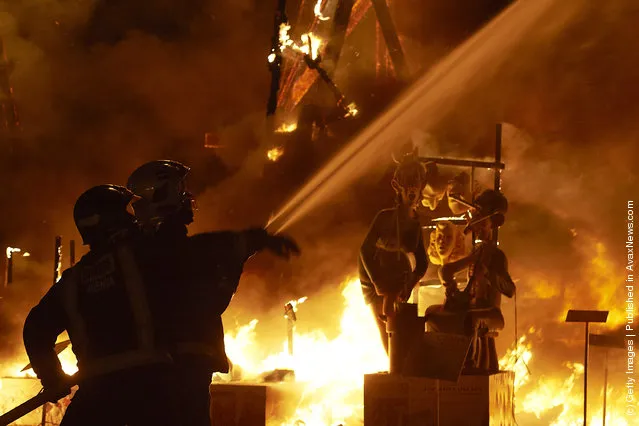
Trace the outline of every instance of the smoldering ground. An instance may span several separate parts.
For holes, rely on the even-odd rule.
[[[204,13],[171,13],[171,3],[145,4],[143,10],[121,12],[113,1],[108,12],[131,24],[113,29],[105,17],[91,36],[104,42],[88,43],[87,30],[93,20],[94,2],[2,2],[1,28],[7,55],[14,63],[11,77],[21,117],[20,147],[3,155],[2,222],[0,233],[3,244],[23,246],[45,259],[52,253],[53,235],[76,236],[70,218],[74,200],[86,187],[107,181],[123,182],[130,171],[142,161],[167,156],[190,163],[201,190],[198,230],[263,223],[277,204],[259,182],[262,155],[254,154],[256,160],[220,162],[200,155],[204,132],[234,127],[242,118],[262,112],[268,90],[268,75],[264,60],[270,44],[273,6],[267,2],[219,2],[200,5]],[[547,28],[538,28],[485,82],[461,98],[453,113],[433,129],[427,129],[439,141],[436,151],[444,155],[492,156],[494,122],[510,122],[518,130],[504,136],[504,190],[512,205],[501,234],[513,275],[519,279],[519,297],[557,313],[547,318],[546,332],[568,337],[578,336],[557,322],[565,305],[593,309],[599,296],[589,284],[589,291],[580,291],[599,242],[603,244],[611,269],[619,266],[625,201],[637,194],[635,123],[639,54],[629,47],[636,38],[637,4],[631,0],[605,3],[571,2],[569,18],[558,27],[550,19]],[[350,189],[336,191],[336,198],[288,231],[301,240],[304,256],[293,264],[269,267],[270,257],[255,258],[254,271],[270,271],[267,279],[256,279],[250,269],[227,317],[240,321],[254,314],[252,302],[259,301],[265,312],[274,306],[279,317],[281,303],[298,296],[311,295],[319,289],[334,288],[344,276],[353,272],[359,244],[375,212],[361,208],[389,198],[390,186],[380,181],[385,164]],[[468,19],[469,25],[443,25],[442,36],[417,34],[407,11],[398,18],[398,32],[405,24],[408,59],[425,70],[436,56],[477,28],[480,18]],[[486,15],[486,11],[468,9],[468,3],[458,2],[440,13],[457,17]],[[28,298],[33,304],[50,284],[49,272],[43,272],[41,282],[32,279]],[[519,329],[541,322],[538,311],[519,306]],[[237,145],[259,148],[260,130],[239,135]],[[171,37],[162,36],[163,22],[180,15],[190,24],[173,26]],[[566,339],[565,359],[578,351],[577,339]],[[542,279],[553,289],[551,297],[541,298],[538,288]],[[159,10],[151,23],[140,24],[141,16]],[[19,330],[12,331],[6,340],[19,344]],[[369,48],[349,46],[347,52]],[[287,194],[275,191],[282,202]],[[323,317],[318,323],[336,323]],[[513,306],[505,302],[506,313]]]

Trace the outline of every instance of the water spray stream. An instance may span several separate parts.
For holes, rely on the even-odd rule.
[[[301,188],[269,221],[267,227],[272,231],[281,232],[310,211],[352,182],[377,161],[389,158],[394,146],[402,145],[415,128],[427,130],[442,120],[455,106],[462,96],[490,77],[518,46],[535,25],[556,24],[559,19],[566,19],[566,15],[555,9],[563,3],[552,0],[522,0],[514,3],[498,16],[431,69],[411,86],[402,97],[374,121]]]

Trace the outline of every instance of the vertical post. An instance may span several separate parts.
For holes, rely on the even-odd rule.
[[[585,322],[585,345],[584,368],[584,426],[588,425],[587,424],[587,402],[588,370],[589,344],[589,322]]]
[[[501,163],[502,139],[502,124],[497,122],[496,129],[496,135],[495,158],[495,163]],[[495,166],[494,173],[494,190],[500,193],[501,189],[501,169]],[[498,227],[493,227],[493,241],[496,242],[498,241]]]
[[[74,266],[75,262],[75,240],[70,240],[70,265],[71,267]]]
[[[290,356],[293,356],[293,345],[294,335],[295,323],[297,319],[295,312],[295,308],[293,304],[295,302],[288,302],[285,306],[285,317],[287,320],[287,336],[288,352]]]
[[[280,87],[281,75],[282,55],[279,37],[280,26],[287,22],[286,11],[286,0],[278,0],[278,4],[274,20],[271,54],[269,56],[269,65],[271,73],[271,82],[269,96],[267,106],[267,116],[274,115],[276,111],[278,102],[278,96]]]
[[[7,253],[6,278],[6,286],[8,287],[13,281],[13,253],[12,253],[8,251]]]
[[[323,62],[328,73],[332,77],[334,76],[338,61],[342,50],[355,0],[338,0],[335,11],[334,17],[332,21],[333,25],[331,35],[324,51],[324,55]]]
[[[419,282],[413,289],[411,293],[412,303],[418,306],[418,313],[419,311],[419,295],[421,286]]]
[[[287,320],[287,336],[288,348],[288,352],[290,356],[293,356],[294,350],[293,343],[294,345],[293,335],[294,337],[294,323],[290,318],[288,319]]]
[[[603,426],[607,425],[606,424],[607,399],[608,372],[608,350],[606,347],[605,351],[604,366],[604,383],[603,390],[604,388],[603,401]]]
[[[56,236],[55,239],[54,265],[53,272],[53,283],[56,283],[60,275],[61,262],[62,252],[61,253],[62,245],[62,236]]]
[[[475,171],[475,167],[473,166],[471,167],[470,186],[470,200],[473,205],[475,201],[474,196],[474,189]],[[472,230],[471,236],[472,240],[472,245],[474,246],[475,245],[476,237],[476,232]]]
[[[410,78],[404,53],[400,42],[387,4],[387,0],[372,0],[373,7],[375,11],[388,51],[390,57],[398,80],[402,81],[406,81]]]
[[[440,380],[436,378],[436,426],[440,426]]]

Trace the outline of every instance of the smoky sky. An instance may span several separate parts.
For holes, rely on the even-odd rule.
[[[4,40],[21,126],[18,136],[1,148],[0,243],[28,248],[39,265],[51,262],[54,235],[77,239],[70,217],[74,200],[89,186],[106,182],[124,183],[128,174],[143,161],[164,157],[189,163],[200,203],[195,231],[262,224],[304,179],[297,177],[275,183],[259,179],[265,161],[262,149],[269,144],[264,118],[270,78],[266,61],[273,29],[274,1],[155,1],[25,0],[0,2],[0,34]],[[522,300],[559,311],[567,304],[592,309],[596,293],[576,294],[570,290],[584,284],[596,242],[604,243],[612,268],[619,268],[623,260],[625,202],[638,194],[636,166],[639,100],[639,52],[632,47],[638,35],[639,6],[632,0],[610,2],[572,2],[561,24],[537,29],[485,82],[464,95],[450,116],[429,132],[433,143],[420,149],[442,155],[492,157],[495,122],[505,122],[503,189],[511,204],[501,235]],[[357,250],[375,211],[392,203],[392,191],[383,171],[391,166],[391,159],[353,186],[337,191],[334,198],[289,231],[300,240],[304,254],[300,260],[287,265],[267,255],[253,259],[229,314],[240,321],[253,315],[242,306],[279,311],[282,302],[338,285],[342,278],[355,270]],[[418,76],[478,29],[509,2],[462,0],[442,2],[412,0],[391,7],[411,71]],[[382,110],[390,97],[377,85],[372,62],[374,23],[369,15],[345,45],[338,75],[339,86],[360,104],[362,112]],[[41,278],[30,276],[24,282],[33,291],[13,291],[21,309],[11,309],[11,323],[19,327],[28,305],[34,303],[50,283],[50,274],[43,265]],[[534,290],[540,276],[561,290],[554,299],[538,301]],[[206,131],[223,137],[226,146],[215,154],[203,148]],[[519,325],[522,329],[540,321],[536,312],[520,308]],[[288,2],[288,15],[295,24],[297,2]],[[20,342],[15,326],[7,335],[9,340]],[[335,321],[316,317],[316,323]]]

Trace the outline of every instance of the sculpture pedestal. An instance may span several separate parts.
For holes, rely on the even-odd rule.
[[[492,375],[472,376],[461,376],[457,383],[426,378],[406,377],[384,374],[371,374],[365,376],[364,387],[364,426],[514,426],[514,372],[500,372]]]
[[[236,383],[222,384],[214,383],[210,385],[211,401],[211,410],[212,426],[265,426],[267,420],[279,420],[284,421],[295,414],[296,407],[301,397],[302,388],[297,383],[288,383],[258,384]]]

